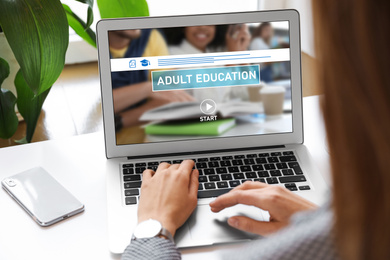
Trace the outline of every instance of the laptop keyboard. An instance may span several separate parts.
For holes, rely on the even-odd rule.
[[[305,190],[311,190],[310,186],[306,184],[300,186],[299,184],[307,181],[293,151],[284,151],[282,152],[260,153],[254,153],[242,155],[196,158],[192,158],[195,162],[194,168],[199,169],[199,179],[198,198],[210,198],[219,196],[238,186],[246,181],[257,181],[269,184],[275,184],[282,185],[286,188],[292,191]],[[126,163],[122,165],[123,180],[124,186],[125,204],[130,205],[138,203],[142,181],[142,174],[145,169],[157,170],[158,165],[162,162],[166,162],[172,164],[177,164],[182,162],[182,160],[165,160],[161,161],[130,163]]]

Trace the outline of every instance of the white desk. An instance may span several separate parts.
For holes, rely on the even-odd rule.
[[[24,211],[2,188],[0,192],[0,259],[68,259],[118,259],[120,256],[110,254],[107,247],[105,171],[103,171],[106,159],[104,149],[103,132],[78,136],[67,139],[48,141],[0,149],[0,179],[36,166],[42,166],[83,203],[86,207],[85,212],[69,219],[49,227],[43,228],[37,225]],[[305,142],[324,178],[328,180],[328,156],[325,143],[325,135],[318,105],[318,97],[304,98]],[[212,259],[221,252],[217,250],[233,246],[218,246],[197,249],[183,250],[183,259]]]

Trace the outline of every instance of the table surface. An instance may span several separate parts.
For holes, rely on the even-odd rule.
[[[104,167],[106,158],[104,148],[103,132],[99,132],[59,140],[47,141],[0,149],[0,179],[36,166],[42,166],[85,205],[85,212],[49,227],[39,227],[29,216],[2,188],[0,192],[0,259],[119,259],[120,255],[113,255],[108,251],[105,176]],[[304,98],[303,104],[304,116],[305,143],[325,180],[329,183],[329,172],[327,146],[322,117],[318,106],[319,100],[318,96]],[[213,259],[227,248],[231,248],[232,244],[183,250],[183,259]]]

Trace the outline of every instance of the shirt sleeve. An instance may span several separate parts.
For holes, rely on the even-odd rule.
[[[292,219],[292,224],[286,228],[268,237],[250,243],[240,250],[225,252],[223,259],[239,259],[284,260],[337,260],[339,257],[334,243],[333,214],[331,210],[326,208],[322,208],[316,211],[296,214]]]
[[[147,238],[134,240],[128,245],[126,249],[122,255],[122,260],[135,260],[133,259],[142,260],[181,260],[181,255],[179,251],[176,247],[174,243],[169,240],[163,238],[155,237],[152,238]]]

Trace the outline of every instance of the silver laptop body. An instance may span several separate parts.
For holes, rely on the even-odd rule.
[[[97,26],[97,33],[107,162],[106,166],[109,248],[112,253],[122,253],[131,240],[132,232],[137,223],[137,208],[138,196],[129,194],[138,189],[134,175],[140,175],[140,169],[152,167],[156,162],[195,159],[202,174],[209,181],[211,177],[206,173],[215,169],[208,170],[211,161],[221,158],[217,164],[219,168],[226,160],[239,165],[225,166],[229,179],[223,180],[220,174],[213,190],[231,189],[235,185],[246,180],[266,182],[284,186],[303,197],[319,205],[326,199],[327,187],[319,172],[313,164],[306,148],[303,144],[303,130],[299,14],[294,9],[280,11],[254,12],[163,17],[155,17],[101,20]],[[149,134],[151,130],[160,131],[165,124],[158,121],[153,123],[151,128],[149,121],[120,130],[115,129],[113,86],[120,73],[128,71],[148,70],[155,71],[149,74],[153,91],[158,91],[157,77],[163,75],[174,75],[175,71],[182,73],[207,73],[209,68],[216,68],[227,75],[230,67],[236,67],[240,73],[246,70],[244,66],[260,64],[257,74],[260,80],[268,78],[267,87],[284,85],[286,89],[284,113],[278,117],[265,116],[263,112],[247,115],[234,116],[234,126],[216,135],[174,134]],[[167,44],[169,50],[174,50],[170,45],[169,32],[194,26],[212,26],[217,29],[225,28],[225,33],[245,24],[252,35],[260,23],[270,23],[274,31],[274,36],[269,49],[263,50],[229,51],[223,46],[214,47],[213,51],[204,53],[175,54],[147,57],[140,55],[115,59],[110,53],[109,31],[116,31],[141,29],[141,39],[144,32],[152,33],[157,30]],[[199,193],[198,206],[190,218],[178,231],[175,237],[175,242],[179,248],[202,246],[254,239],[258,236],[235,230],[226,224],[227,218],[234,215],[245,215],[255,219],[267,221],[269,217],[267,212],[253,207],[238,205],[216,214],[211,212],[208,204],[220,193],[213,191],[209,192],[206,188],[206,184],[202,183],[202,189]],[[218,99],[206,84],[200,85],[188,86],[188,93],[206,93],[212,99]],[[226,86],[213,87],[212,89],[246,89],[252,85],[243,81]],[[281,56],[274,59],[276,51],[289,50]],[[179,126],[186,125],[188,121],[179,121]],[[273,163],[275,168],[263,169]],[[256,161],[257,168],[251,163],[251,159]],[[213,60],[214,64],[201,62]],[[246,163],[252,168],[242,168]],[[143,108],[141,102],[135,108]],[[217,182],[225,182],[221,188]],[[169,126],[172,122],[164,118]],[[224,102],[217,100],[217,106]],[[298,163],[303,174],[296,167]],[[234,60],[228,55],[236,55]],[[192,59],[199,62],[188,62]],[[277,157],[274,162],[271,157]],[[205,88],[199,90],[192,88]],[[243,171],[239,169],[251,169]]]

